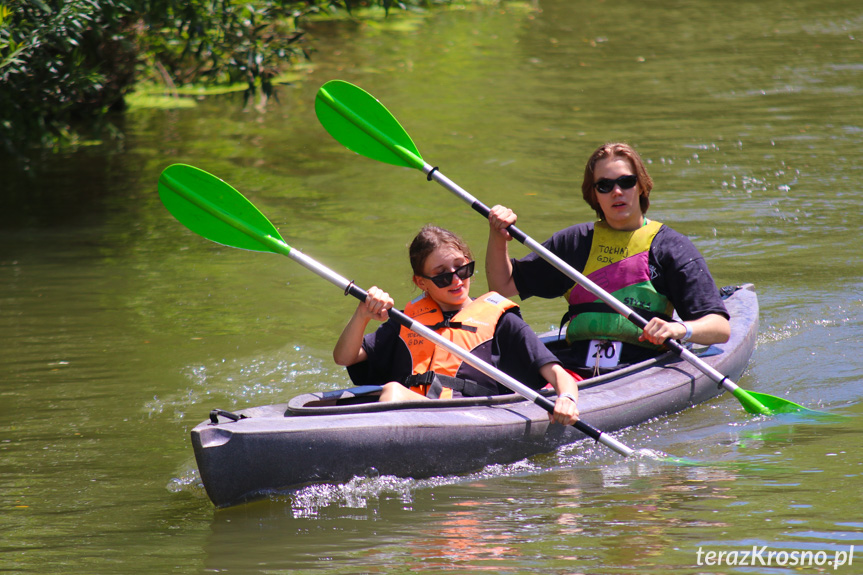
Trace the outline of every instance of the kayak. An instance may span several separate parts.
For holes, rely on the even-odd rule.
[[[547,411],[516,394],[396,403],[377,403],[377,385],[309,393],[292,398],[289,402],[234,411],[212,410],[210,418],[193,428],[191,437],[200,477],[209,497],[217,507],[230,506],[315,483],[340,483],[372,474],[419,478],[466,473],[494,464],[513,463],[587,438],[575,428],[549,423]],[[579,410],[581,419],[604,432],[612,432],[691,407],[721,394],[724,389],[671,351],[655,358],[579,382]],[[754,349],[758,327],[758,301],[752,284],[724,289],[732,333],[727,343],[690,347],[693,352],[713,368],[735,380],[743,373]],[[560,345],[558,332],[542,335],[548,346]],[[553,389],[542,393],[554,399]]]

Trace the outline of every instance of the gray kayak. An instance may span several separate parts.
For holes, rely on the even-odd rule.
[[[372,473],[417,478],[466,473],[491,464],[510,463],[587,438],[574,428],[549,423],[545,410],[517,395],[396,403],[378,403],[372,386],[299,395],[286,403],[248,408],[231,413],[216,410],[190,433],[200,475],[208,496],[217,507],[229,506],[314,483],[339,483]],[[721,394],[724,390],[697,369],[670,352],[647,361],[579,383],[579,408],[581,419],[606,433],[680,411]],[[754,350],[758,327],[758,301],[751,283],[736,289],[725,301],[730,316],[731,336],[726,344],[693,347],[692,351],[715,369],[735,380],[741,376]],[[543,337],[553,347],[556,334]]]

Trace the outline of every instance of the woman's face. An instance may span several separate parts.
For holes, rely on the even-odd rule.
[[[428,277],[414,276],[414,283],[440,305],[443,311],[453,311],[462,309],[470,300],[469,296],[470,278],[463,280],[453,273],[451,284],[445,287],[441,288],[428,278],[447,272],[452,272],[471,261],[459,250],[448,246],[441,246],[434,250],[426,259],[423,265],[423,275]]]
[[[609,193],[601,193],[595,189],[596,198],[608,224],[613,228],[619,230],[635,230],[643,225],[643,216],[639,202],[640,190],[641,185],[637,184],[627,189],[623,189],[617,183]],[[603,180],[615,180],[623,176],[635,175],[635,171],[627,158],[619,157],[609,157],[598,161],[594,168],[594,183]]]

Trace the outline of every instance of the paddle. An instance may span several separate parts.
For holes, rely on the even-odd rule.
[[[375,98],[357,86],[337,79],[323,84],[316,96],[315,110],[321,124],[335,139],[354,152],[390,164],[418,169],[424,173],[429,181],[435,181],[466,202],[487,219],[491,209],[443,175],[440,171],[423,160],[411,138],[387,109]],[[665,343],[676,354],[694,366],[737,398],[747,412],[760,415],[797,412],[820,413],[785,399],[762,393],[746,391],[702,360],[676,340],[669,339]],[[640,328],[644,328],[647,323],[645,319],[515,226],[510,226],[507,230],[512,236]]]
[[[187,165],[175,164],[165,169],[160,176],[158,188],[161,199],[167,208],[180,222],[193,231],[217,243],[248,250],[277,253],[287,256],[361,301],[365,301],[367,292],[313,259],[286,244],[271,222],[239,192],[222,180],[204,171]],[[552,401],[445,338],[396,309],[390,309],[389,314],[401,325],[444,348],[487,375],[551,413],[555,407]],[[624,456],[630,456],[637,452],[612,437],[579,420],[574,423],[574,428]],[[639,450],[640,454],[667,460],[675,463],[692,464],[687,460],[658,455],[650,450]]]

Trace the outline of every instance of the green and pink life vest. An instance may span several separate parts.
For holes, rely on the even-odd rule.
[[[648,262],[650,247],[662,223],[645,219],[645,224],[636,231],[616,231],[603,221],[595,223],[590,253],[583,273],[592,281],[647,319],[658,316],[670,321],[674,308],[668,298],[656,291],[651,282],[651,274]],[[569,343],[582,340],[613,340],[655,349],[660,347],[638,339],[642,330],[577,284],[564,295],[569,304],[567,333],[566,338]]]

